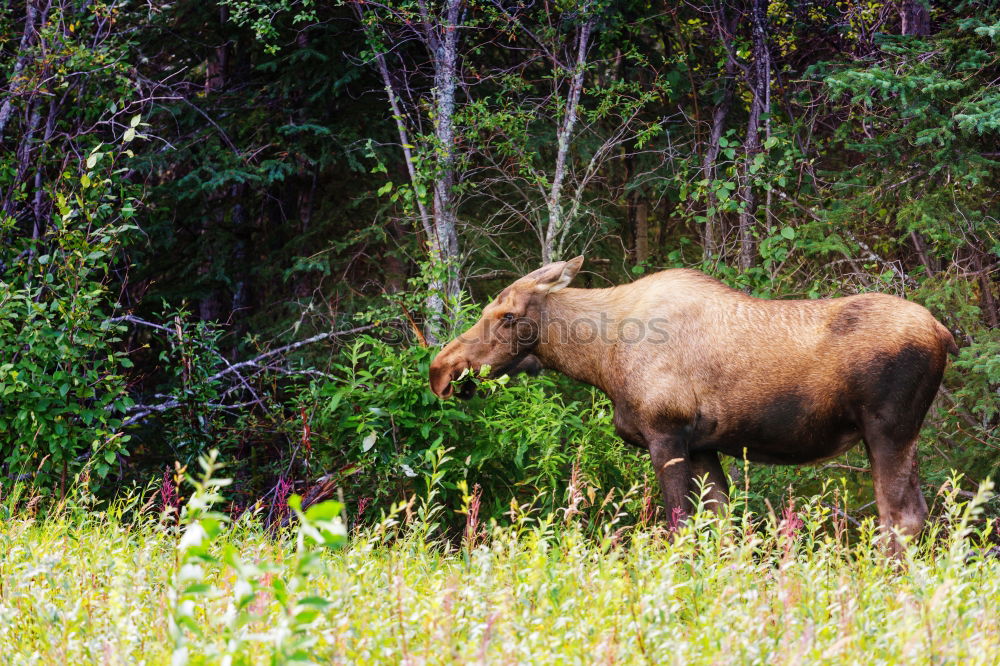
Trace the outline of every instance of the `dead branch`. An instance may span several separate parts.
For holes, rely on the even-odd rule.
[[[207,403],[208,408],[221,411],[242,409],[256,404],[266,409],[263,401],[250,386],[249,381],[240,371],[247,367],[257,370],[274,370],[287,374],[317,374],[326,375],[313,370],[292,371],[274,366],[263,361],[323,340],[356,334],[376,328],[377,324],[370,324],[344,330],[325,332],[297,342],[288,344],[265,352],[251,359],[234,364],[227,363],[227,367],[201,381],[202,384],[209,384],[234,373],[240,383],[255,399],[238,403]],[[126,410],[129,416],[122,422],[122,428],[137,424],[152,414],[165,412],[184,405],[183,396],[173,396],[157,395],[158,398],[166,398],[163,402],[152,404],[137,404]],[[112,319],[112,321],[127,321],[144,325],[173,334],[170,328],[128,315]],[[222,395],[228,395],[240,387],[234,385]]]

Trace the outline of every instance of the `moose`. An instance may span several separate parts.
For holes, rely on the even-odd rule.
[[[843,454],[863,439],[867,449],[881,526],[907,536],[918,534],[928,513],[918,477],[917,435],[939,386],[949,353],[958,353],[952,334],[924,307],[889,294],[869,293],[817,300],[771,300],[752,297],[691,268],[665,270],[624,285],[592,289],[568,288],[583,264],[583,256],[547,265],[513,282],[485,307],[481,319],[439,351],[429,370],[430,388],[440,398],[473,396],[476,386],[468,380],[489,365],[489,377],[552,369],[601,389],[614,404],[614,430],[627,443],[648,450],[668,516],[687,516],[700,482],[707,504],[720,507],[728,501],[728,483],[718,454],[773,464],[799,465],[819,462]]]

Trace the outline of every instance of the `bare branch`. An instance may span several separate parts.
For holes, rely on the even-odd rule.
[[[288,344],[265,352],[251,359],[234,364],[227,364],[226,368],[202,380],[202,384],[209,384],[231,374],[235,374],[255,399],[236,404],[208,403],[209,408],[219,410],[233,410],[255,405],[263,405],[263,401],[253,390],[239,371],[245,368],[255,368],[279,371],[283,374],[327,375],[310,369],[295,371],[278,368],[262,362],[266,360],[323,340],[356,334],[376,328],[377,324],[369,324],[345,330],[325,332],[297,342]],[[131,414],[122,423],[123,428],[136,424],[155,413],[160,413],[179,407],[183,404],[182,399],[177,397],[170,397],[159,404],[135,404],[127,411]],[[174,335],[173,331],[167,327],[129,315],[113,319],[113,321],[128,321],[142,324]],[[222,395],[228,395],[239,387],[234,385]],[[154,396],[166,398],[168,396]]]

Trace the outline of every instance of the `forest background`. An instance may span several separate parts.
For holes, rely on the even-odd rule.
[[[869,291],[894,293],[927,306],[955,335],[960,348],[921,435],[921,465],[929,494],[957,469],[969,493],[1000,467],[1000,288],[1000,63],[1000,8],[996,1],[538,0],[175,1],[7,0],[0,9],[0,300],[0,449],[3,489],[60,499],[80,486],[106,499],[124,487],[155,483],[214,447],[229,464],[231,513],[256,505],[280,512],[291,491],[322,496],[341,490],[351,522],[363,521],[415,491],[432,469],[455,499],[475,493],[485,515],[501,519],[513,500],[560,504],[568,487],[638,488],[637,503],[652,497],[648,460],[615,438],[609,402],[595,390],[554,375],[511,382],[465,404],[441,403],[427,390],[427,367],[436,349],[510,281],[548,261],[587,254],[582,286],[614,285],[666,267],[696,267],[758,297],[817,298]],[[872,514],[866,459],[860,450],[820,467],[786,468],[726,464],[757,501],[810,492],[829,479],[844,478],[859,516]]]

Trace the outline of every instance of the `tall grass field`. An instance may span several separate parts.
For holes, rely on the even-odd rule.
[[[948,483],[934,499],[935,523],[898,558],[889,556],[872,522],[854,526],[839,508],[837,491],[788,504],[763,516],[741,511],[738,496],[730,513],[702,512],[675,528],[628,514],[629,494],[600,496],[580,487],[563,509],[546,515],[512,503],[508,525],[477,525],[475,493],[460,507],[439,506],[432,477],[426,495],[397,507],[376,525],[357,530],[344,524],[336,501],[303,508],[297,497],[290,499],[292,520],[279,530],[265,530],[252,510],[233,522],[215,510],[226,490],[213,461],[208,459],[179,513],[162,512],[138,494],[97,512],[68,503],[36,518],[23,506],[0,523],[0,652],[9,664],[215,664],[302,663],[383,664],[607,664],[1000,663],[1000,560],[989,551],[993,525],[980,514],[990,488],[970,500]],[[442,518],[454,511],[465,513],[465,533],[444,533]]]

